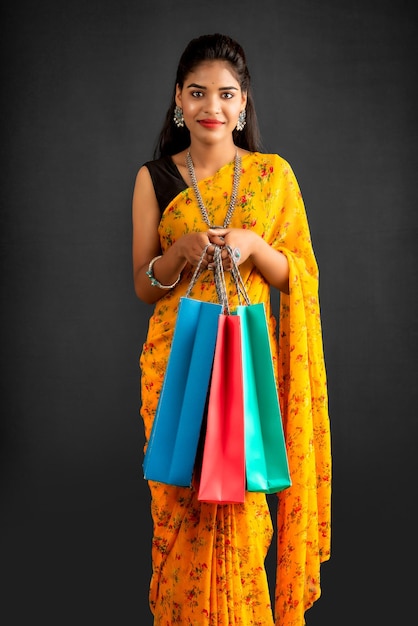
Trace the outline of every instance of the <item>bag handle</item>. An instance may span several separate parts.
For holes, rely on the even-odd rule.
[[[213,258],[215,285],[219,302],[222,306],[223,311],[229,315],[230,311],[226,287],[225,275],[222,258],[222,249],[226,248],[232,264],[231,273],[237,293],[240,306],[243,299],[248,306],[251,302],[246,290],[242,277],[233,254],[232,248],[228,245],[222,247],[215,245]],[[184,297],[190,297],[191,292],[203,270],[202,263],[208,248],[211,244],[207,244],[204,248],[198,263],[193,274]]]
[[[227,293],[225,279],[225,274],[222,259],[222,251],[223,247],[217,246],[215,246],[213,261],[215,274],[215,285],[219,301],[223,308],[224,313],[228,315],[230,314],[230,310]],[[243,281],[230,246],[226,245],[224,247],[227,251],[232,264],[231,273],[237,292],[239,303],[241,305],[243,299],[248,306],[251,302],[248,295]]]
[[[242,296],[247,306],[251,304],[251,302],[247,292],[240,272],[234,256],[232,248],[228,245],[226,245],[226,248],[230,257],[232,264],[231,274],[236,286],[239,299],[239,303],[241,304],[240,296]]]
[[[205,256],[208,248],[210,244],[207,244],[204,248],[198,263],[196,267],[184,297],[189,297],[192,290],[196,283],[198,278],[203,271],[202,267],[202,263]]]

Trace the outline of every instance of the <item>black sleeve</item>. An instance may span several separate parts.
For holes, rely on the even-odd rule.
[[[161,214],[173,198],[177,196],[182,191],[187,188],[187,184],[183,179],[178,169],[169,155],[156,160],[146,162],[144,165],[148,168],[150,173]]]

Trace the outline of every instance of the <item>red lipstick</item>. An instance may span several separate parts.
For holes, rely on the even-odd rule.
[[[203,120],[198,120],[199,124],[205,127],[206,128],[217,128],[222,125],[224,124],[218,120],[214,119],[201,119]]]

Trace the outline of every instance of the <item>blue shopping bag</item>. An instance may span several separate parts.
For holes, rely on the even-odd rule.
[[[210,379],[215,347],[219,317],[222,310],[221,304],[201,301],[183,296],[180,301],[168,363],[143,464],[144,478],[179,486],[191,486],[193,472]]]

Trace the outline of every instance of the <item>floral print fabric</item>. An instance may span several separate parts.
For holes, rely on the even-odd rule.
[[[189,488],[174,487],[150,481],[153,528],[152,557],[153,572],[150,587],[150,605],[156,626],[274,626],[301,626],[305,624],[304,613],[320,595],[320,564],[330,556],[330,514],[331,460],[327,394],[318,295],[318,272],[300,190],[290,165],[278,155],[250,153],[242,158],[242,172],[237,202],[230,227],[252,229],[288,258],[290,271],[290,295],[281,294],[279,328],[271,312],[269,286],[249,259],[239,267],[251,302],[265,302],[287,446],[292,486],[279,494],[276,589],[273,616],[264,562],[272,538],[272,522],[264,494],[247,493],[244,505],[219,505],[198,502],[196,484]],[[148,441],[168,358],[179,299],[187,290],[194,268],[187,268],[179,284],[156,303],[141,355],[141,412]],[[158,228],[163,253],[183,233],[207,230],[192,190],[187,188],[176,196],[165,209]],[[228,208],[233,178],[233,163],[221,169],[213,176],[198,183],[212,224],[222,224]],[[191,297],[216,302],[216,293],[212,273],[208,271],[200,275]],[[227,285],[232,309],[238,304],[231,280]]]

